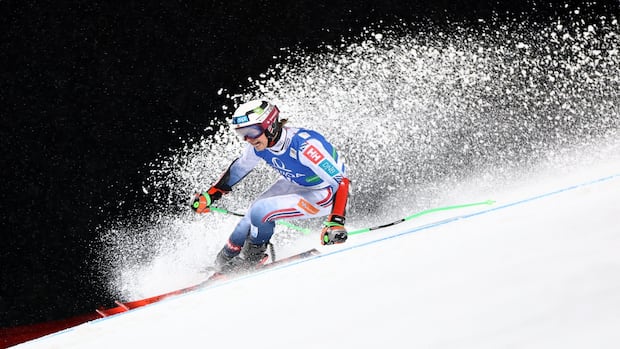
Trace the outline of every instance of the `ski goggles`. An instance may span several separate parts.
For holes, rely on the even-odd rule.
[[[235,132],[244,140],[251,139],[255,139],[261,136],[264,132],[262,125],[258,124],[253,124],[255,125],[251,125],[240,128],[235,129]]]

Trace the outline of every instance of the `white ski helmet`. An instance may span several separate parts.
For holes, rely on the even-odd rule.
[[[267,137],[270,146],[276,143],[279,138],[281,127],[279,121],[279,110],[275,104],[262,100],[253,100],[240,105],[235,111],[232,118],[232,124],[233,128],[238,135],[245,140],[259,138],[264,132]]]

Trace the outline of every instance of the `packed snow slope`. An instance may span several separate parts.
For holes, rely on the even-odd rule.
[[[386,228],[352,236],[346,244],[322,248],[322,255],[297,263],[206,288],[112,317],[92,322],[24,344],[19,348],[106,348],[112,343],[125,347],[170,347],[199,348],[218,346],[266,348],[368,347],[453,348],[616,348],[620,346],[620,241],[620,161],[616,158],[565,176],[541,175],[498,189],[494,205],[434,213]],[[314,235],[298,243],[297,249],[318,245]]]

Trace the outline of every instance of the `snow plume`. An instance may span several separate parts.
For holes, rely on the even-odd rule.
[[[564,149],[591,144],[618,131],[620,124],[618,105],[620,70],[618,52],[617,22],[600,18],[600,22],[579,26],[558,21],[545,25],[497,25],[495,29],[474,29],[455,26],[442,31],[432,28],[368,30],[362,40],[352,43],[344,42],[338,47],[326,47],[323,54],[306,56],[292,55],[288,63],[276,65],[257,85],[252,95],[264,95],[279,102],[286,117],[290,115],[293,124],[314,128],[326,134],[346,156],[355,191],[351,216],[381,213],[382,220],[399,206],[410,212],[412,207],[433,205],[435,199],[445,189],[459,185],[466,177],[481,176],[487,181],[502,179],[541,161],[546,161]]]
[[[245,91],[225,91],[232,104],[222,108],[222,119],[230,118],[231,108],[244,101],[259,97],[273,100],[292,126],[312,128],[325,134],[345,157],[353,188],[348,217],[351,226],[360,227],[394,220],[422,209],[453,202],[455,192],[465,192],[482,199],[508,181],[526,178],[542,164],[561,177],[582,161],[594,162],[607,154],[601,150],[607,145],[616,152],[620,125],[619,109],[620,69],[618,23],[616,18],[600,17],[588,20],[556,19],[543,23],[519,23],[508,21],[465,27],[456,24],[439,27],[403,24],[387,28],[379,26],[365,31],[357,37],[343,39],[339,45],[322,47],[312,53],[283,48],[284,56],[265,73],[249,79],[250,84]],[[164,280],[167,287],[176,288],[215,256],[237,219],[219,214],[193,216],[180,202],[194,191],[206,189],[241,151],[242,143],[224,123],[213,123],[210,128],[217,131],[215,135],[187,145],[169,157],[156,160],[145,187],[169,211],[127,222],[102,234],[102,241],[109,245],[103,263],[118,277],[110,282],[110,288],[125,299],[162,292],[146,280]],[[218,204],[234,211],[244,211],[253,198],[277,176],[263,166],[251,174]],[[275,238],[276,244],[286,244],[301,236],[280,227]]]

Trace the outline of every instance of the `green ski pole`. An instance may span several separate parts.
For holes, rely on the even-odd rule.
[[[464,204],[447,206],[428,209],[424,210],[401,219],[396,221],[369,228],[366,228],[348,232],[348,235],[354,235],[364,233],[382,228],[388,227],[394,225],[428,214],[436,212],[458,209],[476,206],[485,205],[490,205],[496,202],[493,200],[488,200],[484,201]]]
[[[496,202],[493,200],[487,200],[485,201],[439,207],[421,211],[396,221],[372,227],[368,228],[365,228],[348,232],[348,235],[355,235],[391,226],[428,214],[443,211],[458,209],[483,205],[491,205]],[[309,229],[297,226],[287,221],[277,221],[276,223],[308,235],[313,232]],[[243,217],[244,214],[231,211],[217,207],[211,207],[211,211],[212,211],[224,214],[229,214],[234,216]]]

